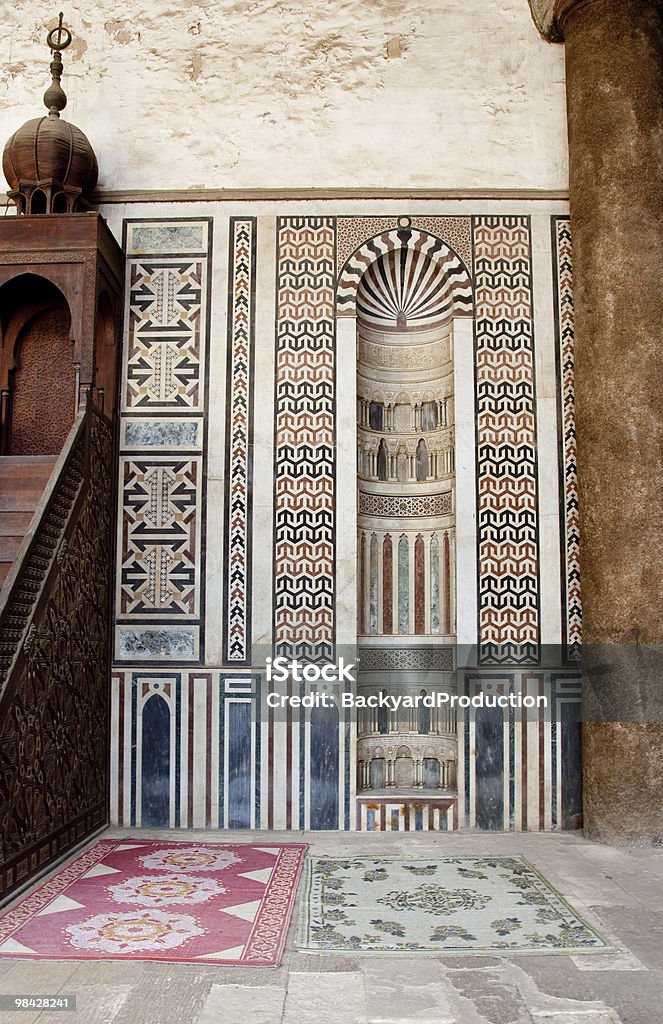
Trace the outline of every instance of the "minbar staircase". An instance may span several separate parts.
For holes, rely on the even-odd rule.
[[[0,566],[4,580],[0,596],[0,903],[72,847],[106,823],[108,815],[108,731],[110,692],[110,615],[114,444],[112,423],[89,404],[74,423],[61,453],[57,456],[0,457]]]
[[[58,456],[0,456],[0,587],[2,586],[12,566],[55,465]]]

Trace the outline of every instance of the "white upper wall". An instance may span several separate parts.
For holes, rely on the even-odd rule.
[[[64,114],[88,135],[100,160],[100,189],[278,188],[566,189],[567,177],[563,47],[543,42],[532,21],[527,0],[252,0],[217,0],[188,6],[157,0],[99,0],[92,6],[76,2],[65,6],[65,21],[75,40],[64,53],[64,87],[70,100]],[[27,5],[4,2],[2,16],[4,46],[0,75],[0,143],[28,118],[46,113],[40,98],[49,81],[45,32],[55,24],[53,0],[33,0]]]

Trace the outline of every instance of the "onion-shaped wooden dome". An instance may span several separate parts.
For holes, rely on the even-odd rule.
[[[89,140],[81,130],[60,117],[60,112],[66,105],[66,96],[60,85],[62,70],[61,52],[71,41],[71,33],[63,27],[61,14],[58,28],[50,32],[47,39],[53,55],[50,67],[52,78],[51,84],[44,94],[44,102],[49,111],[48,115],[29,120],[11,136],[5,146],[3,154],[3,170],[10,188],[8,193],[21,214],[70,213],[86,208],[86,199],[94,190],[98,176],[97,160]]]

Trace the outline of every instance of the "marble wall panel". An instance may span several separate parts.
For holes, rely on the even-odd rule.
[[[459,692],[469,698],[482,693],[546,698],[546,707],[489,709],[468,708],[458,714],[460,827],[523,831],[540,831],[579,827],[581,823],[579,801],[581,766],[578,722],[581,703],[581,680],[577,672],[518,671],[466,673]]]
[[[204,658],[204,592],[205,570],[204,518],[206,470],[207,358],[209,343],[210,272],[212,229],[211,218],[146,218],[125,221],[124,239],[127,262],[125,329],[121,410],[117,561],[115,599],[115,662],[138,663],[196,662]]]
[[[467,669],[459,686],[520,685],[549,694],[556,710],[551,719],[532,714],[488,723],[460,715],[458,798],[355,798],[355,724],[348,711],[332,722],[307,712],[272,715],[266,706],[259,654],[296,643],[313,656],[333,650],[334,638],[354,639],[357,582],[356,523],[356,323],[335,306],[336,272],[375,235],[376,220],[362,212],[337,217],[334,205],[320,203],[305,217],[285,207],[211,207],[215,216],[167,217],[134,219],[126,224],[128,272],[125,361],[120,439],[122,492],[118,536],[116,667],[113,683],[112,815],[120,823],[163,820],[166,807],[170,827],[314,827],[416,830],[464,827],[557,828],[578,822],[578,682],[574,675],[516,666],[516,656],[538,657],[541,624],[560,619],[559,589],[551,596],[548,547],[539,559],[539,523],[557,514],[552,487],[537,487],[537,446],[551,440],[536,421],[539,397],[555,386],[546,369],[553,359],[553,266],[568,328],[570,282],[562,273],[563,218],[553,222],[553,254],[530,228],[525,206],[505,214],[471,208],[462,216],[439,216],[440,203],[409,219],[421,237],[437,233],[466,263],[473,249],[477,276],[476,317],[455,318],[452,330],[456,408],[456,494],[426,494],[421,507],[455,514],[457,526],[447,554],[440,531],[438,577],[426,546],[423,562],[424,587],[438,595],[435,619],[446,636],[456,626],[458,641],[471,651],[480,639],[483,657],[506,656],[505,668]],[[417,567],[416,534],[399,569],[399,520],[413,511],[391,502],[372,568],[369,537],[363,561],[367,619],[373,590],[376,616],[392,603],[392,630],[421,622],[409,600]],[[497,481],[523,521],[516,540],[505,525],[495,498]],[[398,218],[383,210],[376,230],[397,236]],[[209,295],[212,219],[218,240],[213,294]],[[502,806],[486,809],[489,779],[498,786]],[[386,532],[391,536],[391,587],[384,557]],[[178,536],[182,567],[169,574]],[[484,764],[470,753],[483,735]],[[214,407],[207,400],[210,372],[214,382]],[[206,548],[215,567],[213,581],[205,565]],[[208,457],[215,466],[207,500]],[[206,590],[213,593],[212,613],[206,610]],[[542,251],[532,259],[532,236]]]

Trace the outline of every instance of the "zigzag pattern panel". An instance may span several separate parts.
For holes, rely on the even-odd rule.
[[[246,664],[250,658],[251,632],[251,605],[250,601],[253,432],[253,392],[255,309],[256,218],[231,218],[230,226],[227,381],[225,537],[226,541],[225,577],[224,658],[228,664]]]
[[[327,217],[280,217],[277,224],[277,253],[278,263],[275,373],[274,530],[273,637],[276,650],[312,658],[331,656],[335,627],[334,545],[335,517],[335,483],[334,378],[335,354],[334,301],[335,219]]]
[[[475,314],[478,543],[478,622],[481,664],[537,663],[539,644],[538,529],[534,355],[531,282],[531,249],[529,217],[473,217],[473,233],[476,310]]]
[[[472,315],[472,287],[468,272],[461,259],[442,240],[424,231],[410,227],[385,231],[365,242],[346,262],[339,276],[337,298],[339,316],[354,316],[357,310],[358,292],[362,278],[372,264],[396,250],[406,250],[422,254],[444,271],[439,286],[447,296],[453,296],[453,315]],[[448,297],[444,307],[450,303]]]
[[[563,517],[561,535],[563,539],[562,564],[563,634],[564,654],[568,660],[578,660],[580,656],[582,617],[579,560],[579,519],[577,479],[574,378],[574,314],[572,284],[572,246],[569,217],[553,217],[552,222],[555,293],[561,439],[561,492],[563,496]]]
[[[139,616],[144,619],[163,618],[193,619],[199,614],[197,569],[200,543],[198,535],[201,460],[194,458],[126,458],[122,460],[123,476],[122,506],[124,510],[118,600],[119,618]]]

